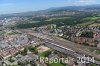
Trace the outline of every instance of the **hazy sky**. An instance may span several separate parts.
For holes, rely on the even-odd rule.
[[[34,11],[41,10],[53,7],[57,7],[70,6],[77,5],[75,6],[80,5],[84,5],[99,4],[100,2],[100,0],[0,0],[0,14],[2,14],[15,13],[19,12]]]

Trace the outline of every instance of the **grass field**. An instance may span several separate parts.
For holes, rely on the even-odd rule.
[[[86,17],[88,18],[83,18],[82,21],[87,21],[87,22],[79,24],[76,25],[79,26],[88,26],[86,25],[93,26],[100,26],[100,23],[95,23],[95,20],[100,19],[100,17]]]
[[[38,55],[41,57],[47,57],[50,53],[51,55],[51,51],[49,50],[44,52],[43,52]]]
[[[91,24],[95,22],[87,22],[85,23],[77,24],[77,26],[86,26]]]
[[[96,25],[100,26],[100,24],[96,23],[93,22],[95,22],[95,20],[100,19],[100,17],[86,17],[88,18],[83,18],[82,21],[89,21],[84,23],[78,24],[76,25],[81,26],[86,26],[91,24],[94,26],[98,26]],[[93,25],[92,23],[93,23],[94,23]]]
[[[100,19],[100,17],[89,17],[82,19],[84,20],[88,20],[93,21],[99,19]]]
[[[100,23],[95,23],[90,25],[88,26],[100,26]]]
[[[57,18],[51,18],[47,20],[44,21],[50,21],[59,20],[63,20],[71,18],[69,17],[61,17]]]
[[[53,63],[49,64],[49,66],[65,66],[63,64],[59,63]]]

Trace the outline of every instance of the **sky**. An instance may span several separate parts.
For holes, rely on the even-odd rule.
[[[42,10],[47,9],[53,7],[57,7],[70,6],[74,6],[85,5],[100,4],[100,0],[0,0],[0,14],[4,14],[17,13],[21,12],[34,11]]]

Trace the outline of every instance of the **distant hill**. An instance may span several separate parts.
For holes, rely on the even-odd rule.
[[[96,4],[98,5],[92,5],[80,6],[71,6],[63,7],[51,8],[47,10],[71,10],[84,11],[100,11],[100,4]]]
[[[70,12],[78,12],[76,11],[80,12],[78,11],[87,12],[95,12],[93,11],[98,12],[100,11],[100,5],[96,4],[98,5],[94,5],[80,6],[72,6],[62,7],[58,7],[50,8],[45,10],[35,11],[26,12],[20,13],[16,13],[3,15],[0,15],[0,17],[4,17],[7,16],[5,17],[18,16],[30,16],[43,15],[49,14],[58,13],[63,11]]]

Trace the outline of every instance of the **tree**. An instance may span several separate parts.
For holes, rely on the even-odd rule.
[[[38,52],[35,47],[31,46],[29,46],[28,49],[29,51],[34,53],[37,54],[38,54]]]
[[[82,31],[81,37],[84,37],[93,38],[93,34],[95,34],[91,31],[87,32],[87,31],[83,32]]]
[[[27,55],[27,48],[24,49],[24,50],[20,52],[22,56],[23,54],[23,56]]]

